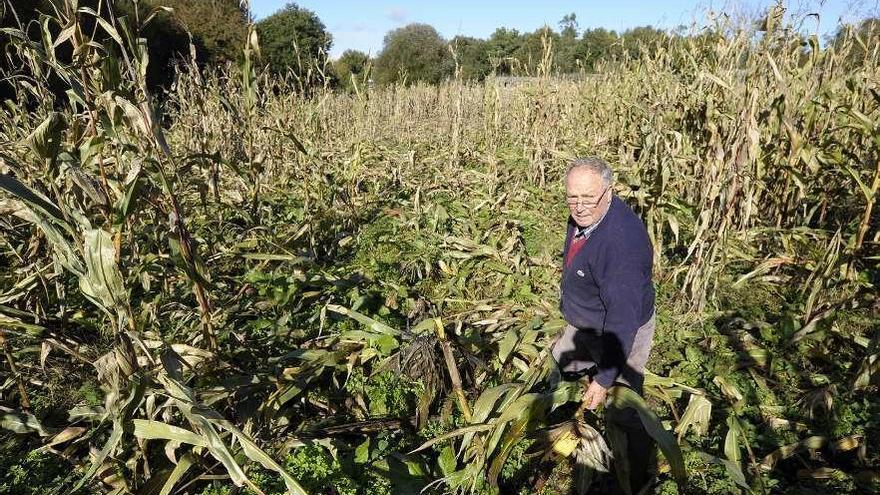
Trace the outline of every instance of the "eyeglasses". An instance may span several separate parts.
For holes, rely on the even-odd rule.
[[[588,209],[592,209],[598,206],[601,202],[605,194],[609,190],[610,185],[604,188],[602,192],[595,201],[588,201],[583,198],[579,197],[576,198],[572,197],[567,197],[566,202],[568,206],[572,208],[576,208],[580,205]]]

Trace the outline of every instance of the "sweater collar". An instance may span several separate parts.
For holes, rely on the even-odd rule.
[[[581,227],[575,224],[575,230],[574,234],[573,239],[587,239],[596,229],[608,214],[612,207],[614,203],[614,197],[613,194],[609,206],[604,214],[595,222],[589,226]]]

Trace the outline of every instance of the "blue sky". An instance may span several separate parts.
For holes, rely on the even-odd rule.
[[[621,31],[634,26],[645,25],[668,28],[700,21],[707,8],[729,12],[756,13],[773,0],[658,0],[646,1],[624,0],[541,0],[537,1],[507,0],[446,0],[439,2],[417,2],[402,0],[383,0],[368,2],[349,0],[299,0],[299,5],[317,13],[333,36],[331,56],[335,58],[346,49],[357,49],[374,55],[381,51],[383,37],[390,30],[416,21],[432,25],[447,39],[460,34],[486,38],[498,27],[514,28],[528,33],[546,24],[557,29],[560,18],[569,13],[575,12],[580,29],[602,27]],[[815,20],[807,21],[804,26],[810,33],[817,30],[821,34],[832,32],[840,20],[852,22],[867,14],[877,13],[880,0],[804,0],[785,2],[791,11],[821,13],[818,27]],[[250,0],[257,20],[271,14],[286,4],[287,0]]]

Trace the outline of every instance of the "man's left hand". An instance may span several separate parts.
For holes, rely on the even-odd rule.
[[[583,403],[588,410],[595,410],[598,406],[604,402],[607,394],[607,389],[599,384],[597,381],[593,380],[588,387],[583,397]]]

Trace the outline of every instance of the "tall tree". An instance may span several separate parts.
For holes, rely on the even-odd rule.
[[[457,36],[450,41],[450,45],[454,51],[459,67],[461,77],[466,80],[483,80],[491,71],[491,66],[487,51],[487,42],[477,38],[465,36]]]
[[[333,39],[323,23],[313,11],[299,7],[296,3],[288,3],[285,7],[257,23],[256,27],[260,42],[263,59],[271,71],[278,73],[285,73],[291,69],[299,78],[315,80],[316,70],[324,66]]]
[[[559,21],[560,33],[563,37],[564,36],[576,38],[577,36],[578,23],[576,19],[576,13],[571,13],[566,15]]]
[[[176,21],[181,23],[191,33],[199,61],[204,63],[213,64],[238,60],[247,34],[247,25],[249,13],[243,8],[238,0],[149,0],[150,5],[171,7],[174,11],[173,16]]]
[[[391,31],[385,35],[383,49],[377,58],[375,66],[376,81],[385,84],[404,81],[411,83],[422,81],[436,84],[453,73],[453,61],[447,43],[433,27],[426,24],[414,23]]]
[[[510,29],[502,27],[495,30],[487,41],[486,46],[487,56],[491,65],[497,73],[507,75],[513,73],[515,68],[519,64],[514,57],[519,50],[523,42],[523,36],[515,29]]]
[[[140,34],[147,39],[147,44],[150,61],[147,68],[147,82],[154,91],[170,85],[174,77],[174,61],[189,57],[189,38],[180,23],[168,14],[161,13],[150,21]],[[9,28],[18,28],[20,24],[31,39],[39,39],[41,28],[39,21],[41,14],[54,15],[56,7],[62,7],[56,0],[29,0],[22,2],[12,2],[12,9],[7,2],[0,2],[0,27]],[[112,4],[114,16],[126,19],[129,25],[133,25],[136,18],[145,21],[153,9],[153,5],[148,2],[135,2],[131,0],[117,0],[109,4],[106,0],[79,0],[78,4],[80,8],[88,7],[105,19],[110,19],[109,8]],[[96,33],[95,41],[102,44],[110,50],[115,50],[115,43],[107,33],[97,27],[93,16],[85,14],[80,17],[83,31]],[[26,70],[19,61],[0,56],[0,73]],[[68,63],[72,55],[72,49],[69,43],[63,43],[56,48],[55,56],[64,63]],[[7,97],[12,94],[10,83],[0,80],[0,96]],[[48,28],[53,37],[58,36],[61,26],[49,21]],[[7,35],[0,35],[0,52],[6,52]]]
[[[532,75],[536,74],[545,54],[547,48],[551,49],[551,55],[555,57],[559,42],[560,35],[553,31],[550,27],[545,25],[535,31],[524,36],[520,45],[514,55],[519,62],[526,73]],[[553,66],[547,67],[548,70],[555,69],[555,62]]]
[[[621,49],[618,36],[615,31],[602,28],[595,28],[584,31],[578,43],[575,53],[575,58],[579,59],[582,66],[588,71],[594,71],[599,61],[612,59],[620,54]]]
[[[631,58],[637,58],[641,56],[642,50],[644,48],[650,49],[658,44],[668,39],[667,34],[662,30],[653,27],[649,26],[640,26],[629,29],[622,34],[621,39],[624,51],[629,54]]]
[[[576,55],[578,46],[578,25],[575,13],[570,13],[562,18],[559,23],[560,31],[557,43],[554,47],[555,57],[555,65],[557,70],[562,73],[568,73],[576,71],[582,66]]]
[[[354,83],[351,79],[355,79],[358,85],[363,85],[365,76],[370,77],[366,74],[370,62],[370,58],[366,53],[356,50],[348,49],[333,63],[334,72],[340,88],[350,91],[354,91]]]

